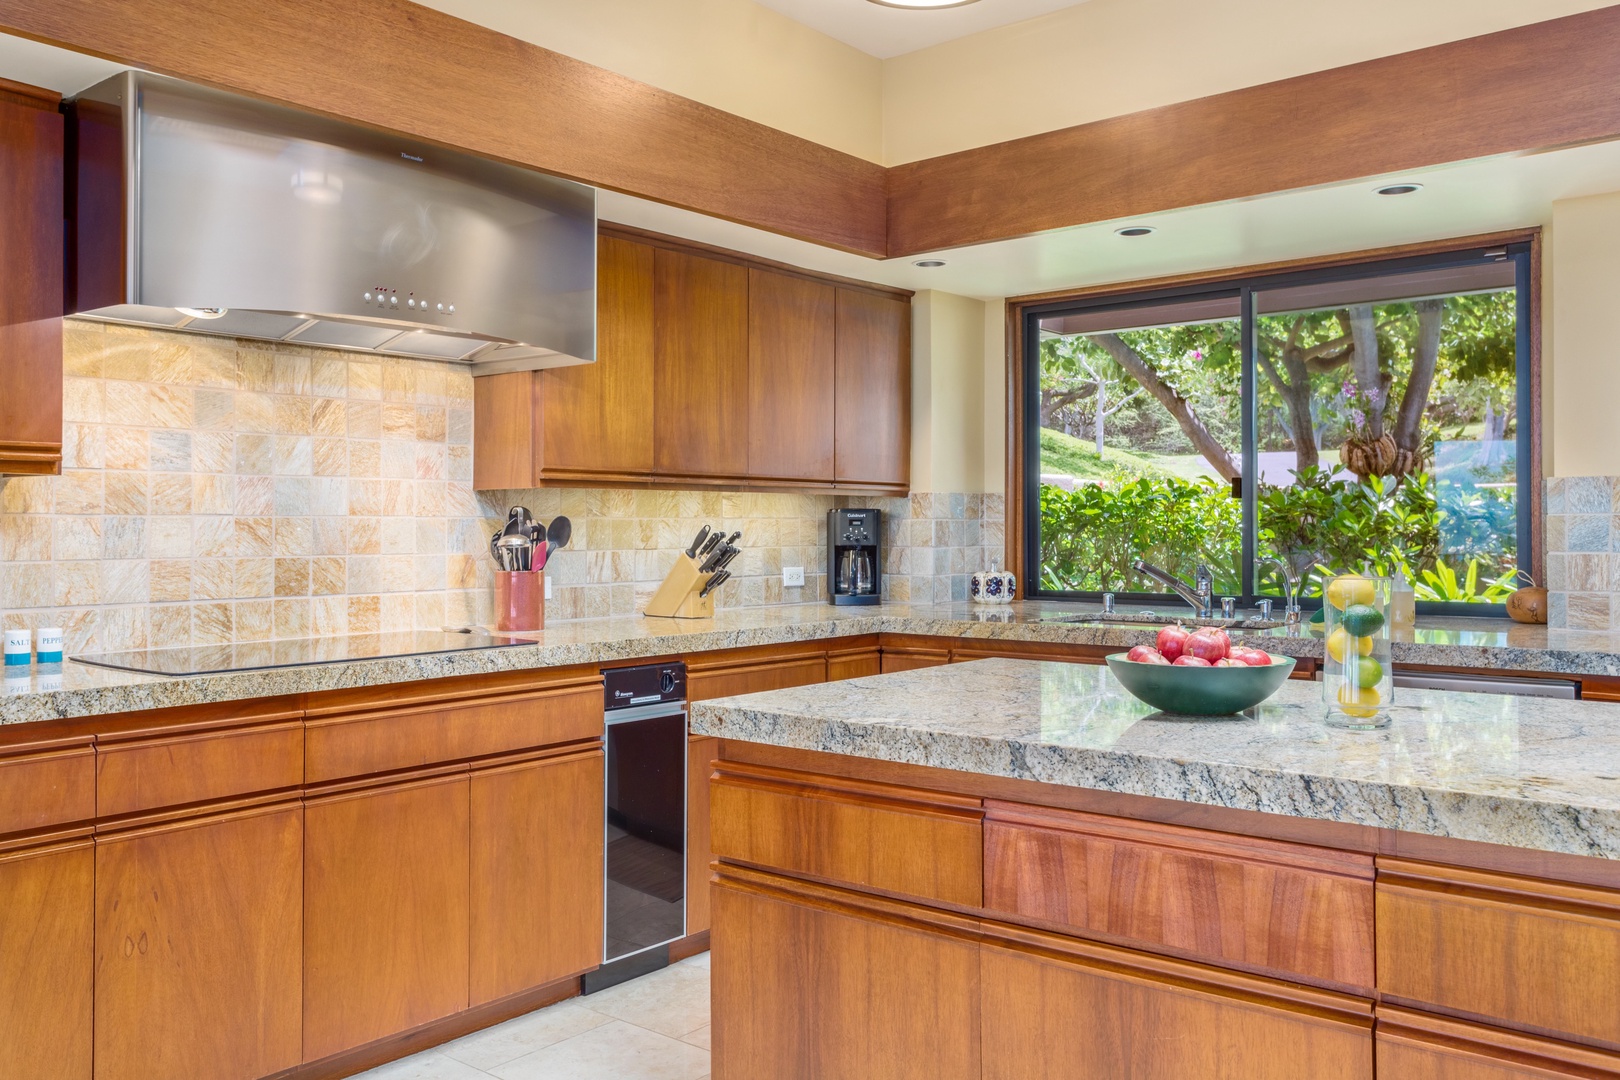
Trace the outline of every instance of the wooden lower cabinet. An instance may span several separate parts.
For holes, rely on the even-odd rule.
[[[1517,1033],[1392,1006],[1379,1007],[1375,1061],[1379,1077],[1397,1080],[1620,1080],[1620,1054]]]
[[[298,1064],[301,1050],[300,974],[303,808],[297,803],[279,803],[190,820],[172,821],[97,838],[95,857],[95,1075],[98,1080],[151,1080],[158,1077],[184,1077],[188,1080],[251,1080]]]
[[[712,1066],[715,1080],[980,1080],[979,1009],[979,949],[972,939],[938,933],[878,910],[871,912],[821,899],[799,899],[756,887],[740,887],[723,879],[713,890],[712,995],[723,1006],[714,1013]]]
[[[894,647],[884,646],[881,652],[881,672],[885,674],[945,665],[950,662],[951,655],[948,649],[935,649],[900,646]]]
[[[44,1080],[87,1080],[91,1077],[92,1039],[94,880],[93,851],[88,839],[58,845],[0,854],[0,1076]]]
[[[720,739],[706,736],[692,736],[688,742],[686,928],[687,936],[709,931],[711,924],[710,889],[709,881],[712,858],[711,799],[710,777],[714,761],[719,755]]]
[[[1178,972],[1072,958],[1061,953],[1068,943],[1049,936],[1050,949],[984,944],[981,954],[984,1080],[1284,1080],[1372,1080],[1373,1045],[1369,1004],[1287,992],[1286,983],[1264,987],[1259,981],[1233,976],[1230,987],[1186,981]],[[1267,1001],[1265,989],[1274,989],[1279,996]],[[1210,970],[1203,973],[1219,981],[1223,974]],[[1342,1016],[1331,1012],[1331,1004],[1341,1004]]]
[[[470,776],[461,771],[408,782],[309,798],[306,804],[304,899],[304,1058],[313,1061],[463,1011],[469,1003]]]
[[[603,755],[600,748],[581,753],[520,761],[473,772],[471,782],[470,1004],[477,1005],[595,968],[601,962],[603,925]]]

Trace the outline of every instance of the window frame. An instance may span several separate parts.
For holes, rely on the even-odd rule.
[[[1008,300],[1008,397],[1007,556],[1019,580],[1021,598],[1054,601],[1097,601],[1102,592],[1045,590],[1039,581],[1039,320],[1056,314],[1237,295],[1239,301],[1242,339],[1241,428],[1243,526],[1239,570],[1243,585],[1240,606],[1254,606],[1258,523],[1256,509],[1257,436],[1254,295],[1274,289],[1468,264],[1492,257],[1514,261],[1516,282],[1517,430],[1517,527],[1522,566],[1542,582],[1543,537],[1541,446],[1541,232],[1534,229],[1176,278],[1130,283]],[[1506,617],[1505,605],[1456,602],[1421,602],[1420,614]],[[1182,603],[1172,592],[1119,594],[1141,603]],[[1320,600],[1304,600],[1306,608],[1319,607]]]

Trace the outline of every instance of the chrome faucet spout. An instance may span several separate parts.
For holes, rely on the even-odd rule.
[[[1193,607],[1197,619],[1210,619],[1213,615],[1212,603],[1213,597],[1213,574],[1207,565],[1199,564],[1195,571],[1195,583],[1190,585],[1171,574],[1139,558],[1131,564],[1136,571],[1161,583]]]

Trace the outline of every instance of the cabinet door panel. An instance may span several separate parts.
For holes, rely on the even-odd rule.
[[[1141,974],[1084,965],[986,943],[982,950],[984,1080],[1219,1080],[1371,1080],[1373,1068],[1372,1026],[1340,1022],[1304,1011],[1270,1006],[1234,993],[1230,998]]]
[[[832,482],[834,469],[835,291],[832,286],[781,273],[750,268],[748,282],[749,312],[749,473],[752,477]]]
[[[715,1077],[755,1080],[980,1080],[978,949],[972,942],[899,923],[743,891],[722,883],[714,888],[713,997],[726,1005],[714,1013],[713,1060]]]
[[[96,850],[95,1074],[98,1080],[151,1080],[155,1077],[184,1077],[188,1080],[249,1080],[298,1064],[301,1047],[300,1012],[301,875],[303,812],[299,805],[279,805],[97,839]]]
[[[1620,1080],[1620,1054],[1513,1032],[1393,1006],[1379,1007],[1375,1058],[1379,1075],[1404,1080]]]
[[[473,773],[471,784],[471,824],[470,1003],[479,1004],[591,969],[601,963],[603,902],[603,755],[599,750],[582,756],[536,760]]]
[[[469,777],[457,776],[310,800],[306,808],[304,1059],[318,1059],[463,1010],[468,1004],[469,848],[470,836]]]
[[[542,414],[541,461],[543,474],[569,476],[599,474],[646,475],[653,469],[654,251],[650,246],[611,236],[600,236],[597,257],[597,361],[593,364],[555,368],[538,373]]]
[[[653,388],[655,469],[659,473],[676,476],[742,477],[748,467],[748,271],[741,265],[660,248],[655,253],[655,358]]]
[[[90,1080],[92,1063],[93,853],[87,840],[74,845],[0,856],[0,1034],[0,1076],[46,1080]]]
[[[1458,869],[1380,858],[1377,888],[1377,960],[1380,992],[1405,1003],[1426,1004],[1512,1026],[1620,1046],[1620,893],[1610,890],[1554,884],[1511,875]]]
[[[836,398],[835,481],[906,489],[909,485],[911,410],[911,307],[904,300],[853,289],[839,288],[836,301]]]

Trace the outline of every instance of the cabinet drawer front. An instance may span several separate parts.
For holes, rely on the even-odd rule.
[[[599,684],[562,690],[530,692],[468,703],[372,712],[309,721],[306,739],[307,773],[309,783],[469,759],[601,736],[603,729],[603,700]]]
[[[88,744],[80,747],[0,758],[0,835],[30,831],[71,822],[88,821],[95,816],[95,771],[94,752]]]
[[[1585,1047],[1389,1006],[1379,1007],[1375,1050],[1378,1075],[1403,1080],[1599,1080],[1620,1080],[1620,1055]]]
[[[1184,986],[1153,972],[1091,966],[1054,956],[986,944],[981,949],[984,1080],[1193,1080],[1373,1080],[1373,1041],[1370,1020],[1341,1019],[1290,1002],[1257,1000],[1250,994]]]
[[[827,668],[825,656],[821,654],[749,664],[742,664],[706,670],[688,671],[688,700],[694,701],[748,694],[826,682]]]
[[[850,782],[848,786],[830,786],[825,779],[783,770],[731,765],[723,761],[710,786],[712,848],[716,857],[890,893],[977,908],[982,898],[981,813],[976,800],[885,785]]]
[[[1374,977],[1372,857],[1073,812],[988,802],[985,826],[985,906],[991,910],[1130,945],[1162,950],[1204,961],[1371,993]]]
[[[183,736],[98,744],[96,756],[96,787],[99,815],[105,817],[300,786],[304,775],[304,732],[301,720],[273,725],[198,733]]]
[[[1508,875],[1380,859],[1377,892],[1379,985],[1385,996],[1521,1028],[1620,1047],[1620,892],[1579,886],[1560,885]]]

